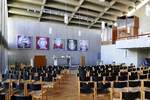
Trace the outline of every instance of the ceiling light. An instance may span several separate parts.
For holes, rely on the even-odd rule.
[[[52,33],[52,29],[53,28],[49,27],[49,32],[50,36]]]
[[[69,20],[68,22],[68,15],[66,14],[64,14],[64,23],[67,24],[68,24]]]
[[[80,38],[81,34],[81,31],[79,29],[78,31],[78,35]]]
[[[105,29],[105,22],[103,20],[101,23],[102,29]]]
[[[118,26],[117,22],[115,22],[114,25],[116,28]]]

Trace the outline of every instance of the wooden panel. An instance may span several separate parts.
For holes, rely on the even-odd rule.
[[[126,24],[127,25],[118,27],[117,32],[117,36],[118,34],[117,39],[124,38],[128,38],[128,36],[138,36],[139,32],[138,33],[139,25],[139,18],[136,16],[130,16],[132,17],[127,17],[122,20],[126,20]]]
[[[133,27],[135,27],[139,28],[139,18],[136,16],[134,16],[134,23]]]
[[[45,56],[43,55],[37,55],[35,56],[34,57],[34,66],[40,68],[44,66],[46,66],[47,61]]]
[[[83,66],[85,65],[85,57],[86,56],[82,55],[80,57],[80,65]]]
[[[138,33],[138,28],[136,27],[131,27],[130,32],[131,36],[137,36],[139,32]]]
[[[116,44],[115,43],[117,39],[117,27],[112,27],[112,44]]]
[[[118,37],[117,35],[118,38],[127,37],[127,28],[125,26],[124,28],[119,28],[117,31],[117,33]]]
[[[112,44],[112,41],[110,40],[106,41],[102,41],[101,44],[102,45],[107,45]]]

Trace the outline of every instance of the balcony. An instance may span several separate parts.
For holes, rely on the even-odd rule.
[[[116,41],[116,48],[123,49],[139,48],[150,48],[150,33],[145,33],[147,34],[142,34],[135,36],[133,36],[123,37]]]

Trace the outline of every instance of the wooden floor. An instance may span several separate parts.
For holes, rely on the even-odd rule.
[[[79,100],[78,97],[77,82],[77,78],[76,74],[67,74],[61,81],[56,83],[53,89],[50,89],[48,92],[48,100]],[[80,100],[93,100],[91,95],[90,97],[88,96],[82,96],[81,95]],[[103,96],[100,96],[96,99],[99,100],[109,100],[109,97],[107,96],[101,95]]]

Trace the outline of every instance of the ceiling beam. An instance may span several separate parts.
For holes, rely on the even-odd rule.
[[[79,9],[84,2],[86,0],[80,0],[79,4],[78,5],[73,12],[68,20],[68,25],[69,23],[73,17]]]
[[[62,17],[54,16],[42,16],[42,18],[49,20],[54,20],[63,22],[63,18]]]
[[[68,5],[77,6],[78,5],[78,1],[72,0],[53,0],[53,1],[66,4]]]
[[[97,17],[99,13],[87,10],[80,9],[77,13],[84,15],[87,15],[93,17]]]
[[[105,7],[102,7],[98,5],[93,5],[88,3],[81,6],[81,8],[83,8],[95,11],[99,12],[103,12]]]
[[[110,5],[110,3],[106,1],[107,2],[98,2],[98,0],[85,0],[91,3],[96,4],[107,7],[111,6]],[[124,8],[114,6],[110,7],[113,8],[117,10],[124,11],[122,12],[127,12],[128,10],[128,8],[127,10],[125,6],[125,8],[123,7]],[[126,0],[121,0],[124,1]],[[127,6],[127,5],[126,4],[126,6]]]
[[[40,21],[43,13],[44,7],[47,1],[48,0],[43,0],[40,12],[39,21]]]
[[[11,18],[15,18],[19,19],[17,18],[21,19],[19,18],[26,20],[24,19],[28,19],[32,20],[37,21],[38,17],[28,16],[20,14],[16,14],[10,13]]]
[[[85,0],[91,3],[96,4],[103,6],[109,7],[110,5],[110,3],[106,1],[107,2],[100,2],[97,0]]]
[[[16,15],[19,15],[26,16],[39,18],[40,14],[39,16],[39,13],[36,13],[28,12],[25,10],[18,9],[12,8],[10,9],[9,9],[8,13]]]
[[[124,4],[128,6],[135,7],[135,3],[129,0],[117,0],[117,2]]]
[[[78,25],[78,26],[82,25],[86,25],[89,26],[87,25],[91,24],[85,21],[84,22],[82,21],[83,22],[79,21],[70,21],[70,23],[73,23]]]
[[[128,12],[128,6],[124,7],[120,6],[122,7],[116,6],[112,6],[111,8],[124,12]]]
[[[106,12],[111,8],[112,5],[113,6],[116,2],[118,0],[113,0],[110,2],[110,6],[109,7],[105,8],[105,10],[101,13],[99,15],[88,27],[88,28],[92,28],[90,27],[95,24],[105,13]]]
[[[67,5],[58,3],[52,3],[54,2],[50,3],[49,3],[44,6],[48,7],[58,9],[67,11],[72,12],[74,11],[74,7],[72,6]]]
[[[110,16],[104,15],[99,18],[100,20],[100,18],[109,20],[114,21],[116,21],[117,17],[118,16]]]
[[[17,2],[28,3],[38,5],[42,5],[42,1],[38,0],[14,0]]]
[[[96,23],[92,26],[101,26],[101,24],[97,23]]]
[[[122,16],[124,14],[122,12],[116,11],[108,11],[104,13],[117,16]]]
[[[40,6],[31,4],[24,3],[18,2],[11,2],[13,3],[9,3],[7,6],[11,8],[25,9],[27,10],[28,9],[35,9],[39,11],[41,8]]]

